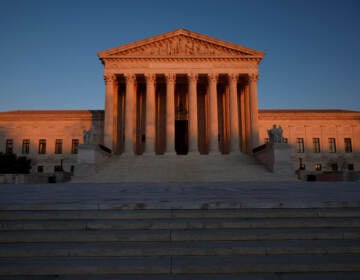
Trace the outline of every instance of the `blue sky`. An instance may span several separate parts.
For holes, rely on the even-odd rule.
[[[97,56],[97,52],[177,29],[183,28],[267,53],[260,65],[260,77],[258,86],[259,109],[289,109],[294,108],[315,109],[336,109],[360,110],[360,1],[340,0],[220,0],[147,1],[75,0],[0,0],[0,111],[43,109],[103,109],[105,87],[103,79],[103,68]]]

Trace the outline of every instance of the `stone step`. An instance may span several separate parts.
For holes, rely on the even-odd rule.
[[[310,229],[231,229],[219,230],[215,229],[211,230],[175,230],[171,231],[171,239],[177,241],[222,241],[245,240],[317,240],[321,239],[332,240],[344,239],[342,240],[360,239],[360,228],[346,228],[342,229],[336,228],[322,228],[314,229],[308,228]]]
[[[285,240],[283,241],[241,241],[185,242],[113,242],[103,243],[99,242],[93,243],[29,243],[1,244],[0,249],[0,258],[27,258],[50,257],[140,257],[163,256],[225,256],[256,255],[264,256],[269,255],[320,255],[337,254],[341,255],[360,254],[360,240],[319,240]]]
[[[287,209],[281,208],[275,208],[263,209],[259,208],[249,209],[248,208],[240,209],[192,210],[169,209],[157,210],[105,210],[76,210],[53,211],[49,210],[45,211],[0,211],[0,221],[9,221],[46,220],[96,220],[100,219],[105,220],[116,220],[150,219],[199,218],[240,218],[298,218],[302,217],[306,218],[325,217],[329,218],[334,217],[343,218],[360,217],[360,208],[351,208],[291,208]]]
[[[77,258],[73,257],[61,258],[49,258],[14,259],[12,258],[0,259],[0,275],[66,275],[77,274],[81,275],[88,274],[94,275],[111,274],[117,275],[142,274],[210,274],[225,274],[248,273],[279,273],[344,272],[360,272],[360,256],[339,256],[327,255],[325,256],[265,256],[223,257],[225,256],[199,257],[190,256],[186,257],[154,257],[100,258]]]
[[[252,181],[294,181],[296,176],[282,176],[276,175],[269,171],[252,157],[241,153],[229,155],[188,155],[184,156],[170,155],[152,155],[130,156],[114,156],[102,165],[98,166],[95,174],[86,178],[73,178],[72,182],[101,182],[105,183],[116,182],[197,182]]]
[[[170,241],[170,230],[141,230],[135,231],[131,230],[125,231],[68,231],[58,230],[56,231],[30,231],[26,232],[22,231],[8,231],[0,232],[0,243],[16,243],[39,242],[119,242],[117,241],[126,242]]]
[[[285,229],[215,229],[189,230],[108,230],[104,231],[100,230],[88,230],[76,231],[72,230],[34,231],[0,231],[0,243],[16,243],[39,242],[114,242],[173,241],[237,241],[266,240],[317,240],[321,239],[330,240],[349,240],[360,239],[360,228],[311,228],[305,229],[301,228]]]
[[[175,274],[203,273],[212,274],[219,274],[224,273],[231,274],[249,272],[278,273],[303,272],[329,272],[360,271],[360,256],[338,256],[329,255],[325,256],[255,256],[233,257],[226,257],[222,256],[218,257],[176,257],[172,258],[172,273]]]
[[[0,231],[13,231],[22,230],[26,231],[37,230],[131,230],[168,229],[182,229],[186,230],[197,229],[232,229],[265,228],[313,228],[360,227],[360,218],[266,218],[268,219],[260,218],[226,219],[190,219],[179,218],[175,219],[117,220],[71,220],[53,221],[49,220],[37,221],[0,221]]]
[[[169,275],[121,275],[121,280],[240,280],[302,280],[306,279],[313,280],[356,280],[360,279],[360,272],[341,272],[323,273],[315,272],[313,273],[240,273],[235,275],[223,274],[212,275],[206,274]],[[55,280],[53,279],[62,280],[119,280],[119,275],[71,275],[43,276],[25,276],[11,276],[7,275],[6,277],[0,277],[0,279],[13,280]]]

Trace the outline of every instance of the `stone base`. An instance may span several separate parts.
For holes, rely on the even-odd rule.
[[[99,149],[97,145],[89,144],[81,144],[83,145],[79,145],[78,154],[78,162],[75,168],[75,177],[87,177],[91,175],[95,174],[97,165],[104,161],[104,159],[109,157],[108,155],[106,156],[103,151]]]
[[[290,149],[291,149],[288,143],[273,143],[274,161],[273,168],[273,172],[280,175],[294,175],[294,171],[291,162],[290,153]]]
[[[254,155],[256,159],[260,162],[268,169],[276,174],[286,176],[295,176],[294,173],[293,167],[291,163],[290,152],[290,147],[288,143],[267,143],[255,149]]]

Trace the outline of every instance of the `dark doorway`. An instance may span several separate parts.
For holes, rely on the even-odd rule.
[[[175,123],[175,149],[177,154],[179,154],[184,155],[188,153],[188,121],[186,120],[176,120]]]

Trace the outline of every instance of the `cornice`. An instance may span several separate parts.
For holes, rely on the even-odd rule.
[[[0,112],[0,121],[57,121],[80,120],[102,120],[104,117],[104,110],[17,110],[19,111],[14,111]]]
[[[253,61],[258,63],[261,61],[261,57],[256,57],[250,56],[252,57],[170,57],[118,57],[104,58],[105,66],[107,63],[122,62],[127,62],[125,63],[134,62],[230,62],[249,61]]]
[[[307,120],[305,121],[312,120],[349,120],[360,121],[360,112],[356,111],[338,110],[319,110],[321,109],[307,110],[295,109],[293,110],[289,109],[277,110],[271,109],[267,110],[261,109],[263,110],[259,110],[259,120]]]

